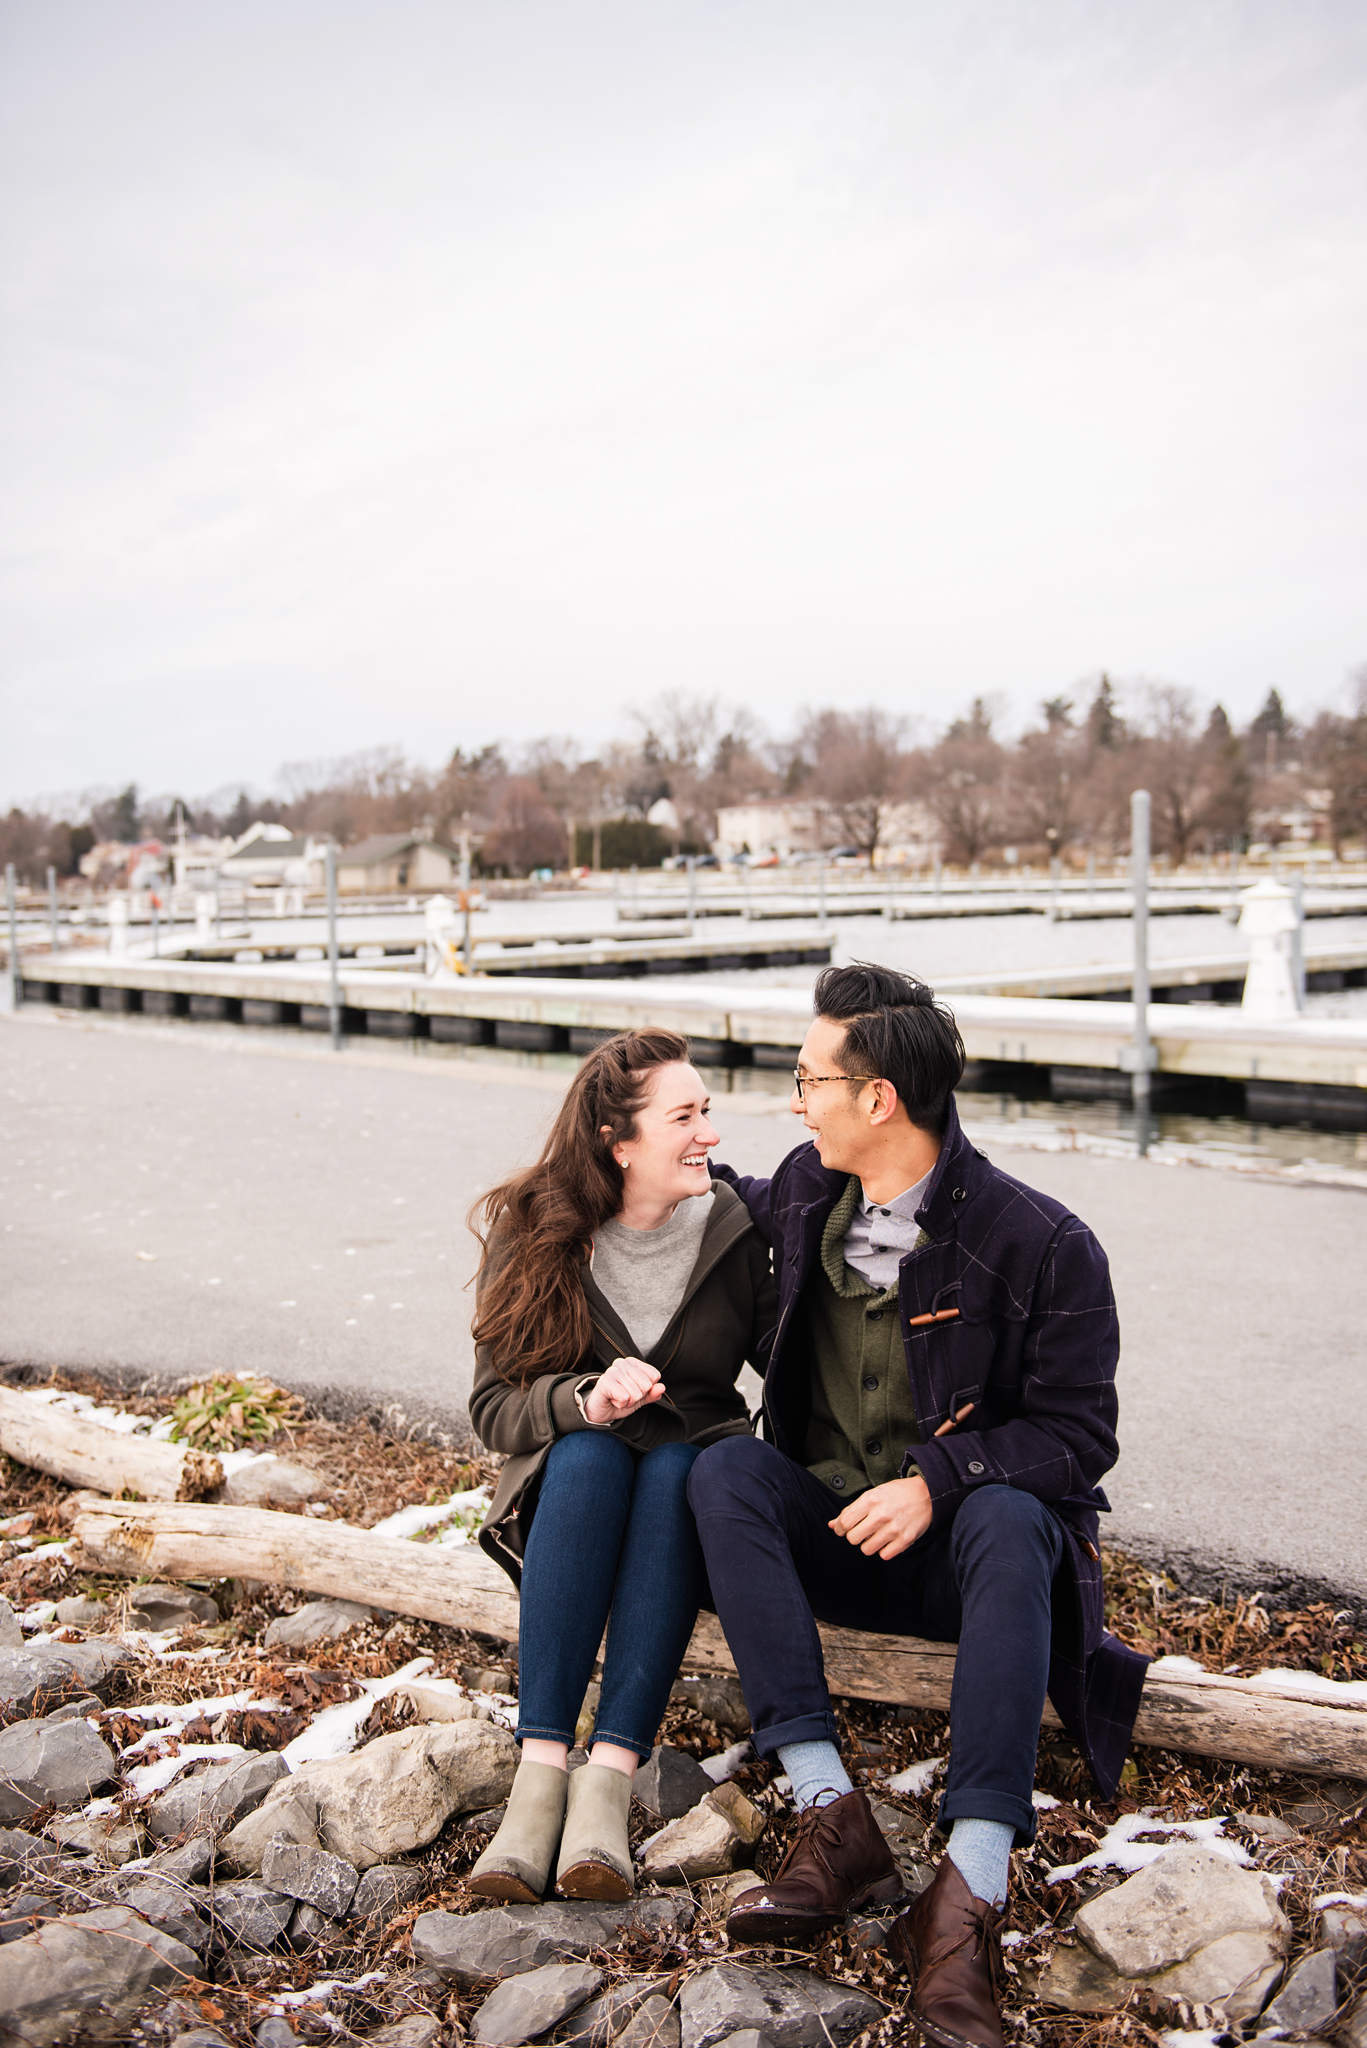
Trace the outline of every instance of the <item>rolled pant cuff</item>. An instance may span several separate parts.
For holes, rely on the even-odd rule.
[[[1032,1803],[998,1791],[975,1790],[968,1788],[947,1792],[941,1799],[937,1819],[940,1831],[947,1835],[957,1819],[978,1819],[1010,1826],[1015,1830],[1014,1848],[1029,1847],[1035,1839],[1036,1817]]]
[[[515,1739],[519,1744],[526,1739],[543,1740],[565,1744],[567,1748],[574,1748],[574,1733],[548,1727],[540,1727],[530,1724],[524,1724],[520,1721],[514,1732]]]
[[[839,1747],[839,1737],[833,1714],[827,1710],[825,1714],[815,1713],[802,1716],[766,1728],[753,1730],[751,1739],[756,1752],[761,1756],[773,1756],[782,1747],[797,1743],[820,1741],[828,1741]]]
[[[602,1742],[635,1752],[642,1762],[648,1762],[653,1752],[653,1746],[648,1740],[644,1745],[639,1737],[617,1733],[595,1726],[589,1741],[589,1749],[594,1743]]]

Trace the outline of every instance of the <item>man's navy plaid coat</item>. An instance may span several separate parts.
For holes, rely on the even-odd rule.
[[[925,1442],[908,1447],[902,1470],[919,1469],[930,1491],[935,1527],[951,1519],[972,1488],[996,1484],[1018,1487],[1051,1506],[1066,1531],[1064,1561],[1055,1580],[1049,1694],[1064,1726],[1085,1754],[1104,1797],[1113,1797],[1132,1732],[1147,1662],[1105,1631],[1097,1517],[1108,1505],[1098,1483],[1116,1459],[1118,1322],[1105,1254],[1088,1228],[1063,1206],[999,1170],[968,1142],[951,1102],[948,1130],[918,1218],[926,1240],[900,1262],[899,1307],[912,1398]],[[744,1198],[756,1227],[772,1246],[779,1293],[778,1323],[765,1380],[764,1434],[789,1456],[802,1459],[810,1399],[809,1352],[800,1335],[800,1294],[819,1261],[824,1224],[848,1177],[824,1168],[812,1143],[792,1151],[769,1180],[738,1176],[725,1165],[712,1168]],[[970,1403],[974,1411],[951,1434],[936,1438],[933,1432]]]

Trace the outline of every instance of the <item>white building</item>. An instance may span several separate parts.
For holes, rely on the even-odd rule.
[[[795,855],[832,850],[849,842],[848,828],[837,808],[820,799],[778,798],[754,800],[718,810],[716,851],[722,858],[744,853],[788,859]],[[936,858],[938,826],[924,805],[914,802],[889,804],[880,823],[879,843],[874,856],[875,865],[921,865]]]

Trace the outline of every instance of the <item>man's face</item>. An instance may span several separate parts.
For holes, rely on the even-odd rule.
[[[802,1101],[795,1086],[789,1105],[802,1118],[825,1168],[857,1174],[872,1137],[867,1105],[872,1098],[869,1089],[847,1086],[844,1079],[826,1078],[850,1074],[845,1062],[845,1026],[818,1016],[809,1027],[796,1066],[805,1083]]]

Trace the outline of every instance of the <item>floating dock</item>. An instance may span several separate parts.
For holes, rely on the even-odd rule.
[[[811,1018],[810,995],[804,989],[758,988],[711,980],[690,987],[586,986],[580,978],[482,977],[448,981],[348,965],[340,974],[344,1030],[352,1035],[464,1045],[489,1044],[537,1052],[585,1052],[604,1034],[653,1023],[688,1035],[700,1062],[790,1067]],[[1195,1083],[1241,1090],[1244,1114],[1292,1116],[1367,1127],[1367,1021],[1303,1018],[1277,1023],[1245,1018],[1241,1012],[1156,1002],[1149,1007],[1149,1029],[1156,1051],[1155,1097]],[[268,965],[61,959],[24,964],[24,998],[58,1006],[266,1027],[326,1030],[330,1022],[328,974],[304,963]],[[958,993],[947,987],[978,1086],[1000,1085],[1004,1091],[1128,1095],[1130,1084],[1124,1062],[1134,1039],[1131,1003]]]

